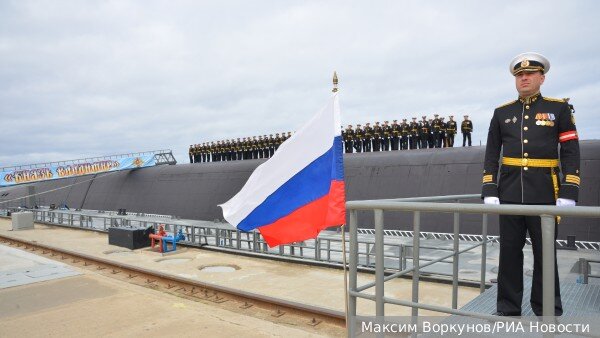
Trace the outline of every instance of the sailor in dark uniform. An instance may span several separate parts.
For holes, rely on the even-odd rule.
[[[226,145],[226,157],[227,161],[231,161],[233,160],[234,146],[234,141],[233,139],[231,140],[227,140]]]
[[[357,153],[361,153],[363,148],[363,143],[364,133],[361,124],[357,124],[356,128],[354,132],[354,141],[353,139],[354,148]]]
[[[251,153],[251,159],[258,159],[258,141],[256,137],[254,135],[250,141]]]
[[[419,148],[420,144],[419,138],[420,128],[419,124],[416,117],[413,117],[412,120],[413,120],[410,124],[410,149],[415,149]]]
[[[463,135],[463,147],[465,147],[467,139],[468,139],[468,146],[471,146],[471,134],[473,130],[473,126],[472,122],[468,119],[469,115],[464,115],[464,121],[462,121],[461,126],[461,132]]]
[[[348,127],[343,132],[343,136],[345,148],[345,153],[353,153],[353,147],[354,137],[355,139],[354,131],[352,127],[352,125],[348,125]]]
[[[263,135],[263,158],[270,158],[269,139],[267,135]]]
[[[213,156],[215,147],[214,142],[212,142],[208,145],[207,146],[207,158],[206,162],[212,162],[213,160]]]
[[[366,152],[371,152],[371,141],[373,134],[373,129],[374,128],[370,127],[370,123],[366,123],[365,127],[363,129],[363,136],[364,134],[363,143],[363,151]]]
[[[382,136],[383,134],[382,141],[382,151],[388,151],[390,150],[390,146],[391,132],[392,131],[388,121],[384,121],[384,125],[382,127]]]
[[[453,147],[454,145],[454,140],[457,129],[457,125],[456,121],[453,120],[453,115],[449,115],[449,120],[446,125],[447,141],[447,146],[449,147]]]
[[[224,150],[225,146],[225,142],[224,140],[222,141],[218,141],[218,155],[217,155],[219,163],[221,161],[225,161],[225,157]]]
[[[441,119],[440,119],[438,114],[434,114],[434,118],[430,123],[431,130],[432,134],[433,147],[438,148],[442,147],[441,146],[441,133],[440,135],[441,127]]]
[[[224,140],[223,143],[223,161],[230,161],[231,159],[231,142],[228,140]]]
[[[265,158],[271,158],[274,152],[273,143],[273,136],[271,133],[269,136],[265,135],[264,134],[265,151],[264,149],[265,154]]]
[[[279,134],[280,133],[276,133],[274,141],[274,145],[275,151],[277,151],[282,142],[282,140]]]
[[[372,148],[374,152],[376,152],[380,151],[381,147],[382,139],[382,129],[378,122],[376,122],[374,128],[373,126],[373,131]]]
[[[410,133],[410,128],[406,121],[407,121],[407,119],[403,119],[401,124],[400,125],[400,134],[401,138],[400,143],[400,150],[404,150],[408,149],[408,140]]]
[[[434,148],[435,146],[435,140],[434,138],[432,125],[433,119],[429,118],[431,119],[428,119],[429,127],[428,146],[430,148]]]
[[[427,120],[426,116],[423,116],[419,126],[420,130],[421,148],[425,148],[425,150],[429,146],[431,147],[429,143],[430,139],[430,125],[428,121]]]
[[[220,145],[220,144],[219,140],[212,145],[212,155],[211,160],[212,162],[216,162],[218,161],[217,156],[218,158],[218,153]]]
[[[222,143],[222,150],[221,161],[226,161],[228,160],[229,148],[229,140],[223,140]]]
[[[397,122],[397,120],[393,120],[393,122],[390,128],[391,134],[391,150],[397,150],[399,149],[400,131],[400,126]]]
[[[210,162],[211,160],[211,143],[210,145],[207,141],[206,144],[204,146],[204,151],[203,162]]]
[[[440,131],[440,147],[444,148],[447,147],[446,134],[446,124],[445,119],[444,117],[440,117],[441,122]]]
[[[231,161],[235,161],[237,158],[237,142],[235,139],[231,139],[230,142],[230,159]]]
[[[484,165],[482,196],[486,204],[512,204],[574,206],[578,198],[580,178],[580,158],[578,138],[572,111],[565,100],[543,97],[539,90],[551,65],[545,57],[536,53],[523,53],[514,58],[510,65],[510,70],[515,77],[519,98],[495,109],[489,128]],[[517,316],[521,314],[521,306],[523,294],[523,249],[528,232],[531,239],[534,258],[533,282],[530,301],[533,312],[540,317],[543,311],[542,296],[542,242],[541,219],[537,216],[500,215],[500,253],[498,278],[497,315]],[[563,312],[561,300],[558,273],[555,269],[555,315],[559,316]],[[499,169],[499,160],[502,152],[502,165]]]
[[[243,160],[247,160],[248,158],[248,141],[246,137],[243,137],[242,140],[242,158]]]
[[[237,140],[235,143],[235,150],[234,157],[235,155],[235,160],[242,160],[243,155],[242,146],[242,142],[240,138],[237,138]]]

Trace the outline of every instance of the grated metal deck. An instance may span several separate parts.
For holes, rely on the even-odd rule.
[[[596,284],[581,284],[568,280],[561,280],[561,297],[563,305],[563,316],[571,317],[574,316],[596,316],[600,317],[600,285]],[[493,286],[461,308],[461,310],[483,313],[492,314],[496,311],[496,307],[497,285],[495,283]],[[524,277],[524,293],[522,307],[522,316],[535,316],[532,310],[529,302],[531,290],[531,285],[532,279],[529,277]]]

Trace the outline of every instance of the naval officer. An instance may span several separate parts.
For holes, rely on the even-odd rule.
[[[542,55],[535,53],[524,53],[515,57],[510,64],[510,71],[514,75],[518,98],[495,109],[489,128],[484,165],[482,196],[485,204],[512,204],[574,206],[578,198],[580,178],[580,157],[578,139],[574,118],[568,103],[561,99],[545,97],[540,94],[540,88],[550,67],[549,61]],[[539,216],[500,215],[500,254],[498,278],[497,315],[520,316],[523,291],[523,250],[527,231],[531,239],[534,258],[534,269],[530,303],[535,315],[542,316],[542,241],[541,220]],[[555,315],[560,316],[563,312],[560,293],[555,250]],[[503,155],[501,168],[499,162],[501,151]]]

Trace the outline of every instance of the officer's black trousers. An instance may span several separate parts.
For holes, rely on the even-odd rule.
[[[348,153],[352,153],[353,151],[353,142],[351,141],[346,141],[345,143],[344,141],[345,148],[345,152]]]
[[[534,258],[534,268],[530,302],[532,309],[536,315],[541,316],[543,311],[542,300],[542,241],[541,220],[539,216],[500,215],[500,250],[498,280],[497,311],[516,316],[521,315],[521,307],[523,296],[523,250],[526,240],[526,233],[529,233],[532,243]],[[563,313],[556,260],[556,247],[555,250],[555,315],[559,316]],[[555,227],[555,240],[559,232]],[[500,204],[510,204],[505,201]]]
[[[454,139],[455,135],[454,134],[450,134],[448,135],[447,146],[449,147],[453,147],[454,145]]]
[[[465,147],[466,141],[468,137],[468,146],[471,146],[472,142],[471,144],[471,134],[470,132],[468,133],[463,133],[463,147]]]
[[[422,150],[424,148],[428,148],[428,143],[429,143],[427,138],[423,138],[422,136],[421,141],[421,146]]]
[[[380,151],[380,142],[382,142],[378,139],[373,139],[372,142],[372,148],[374,152],[379,151]]]
[[[363,148],[364,152],[371,152],[371,140],[368,139],[363,141]]]
[[[399,148],[399,138],[397,137],[393,137],[391,140],[391,150],[398,150]]]
[[[441,141],[440,137],[440,133],[438,132],[434,133],[433,134],[433,145],[435,148],[439,148],[440,146],[440,141]]]
[[[354,141],[354,148],[358,154],[359,153],[362,152],[362,141],[360,140],[356,141]]]

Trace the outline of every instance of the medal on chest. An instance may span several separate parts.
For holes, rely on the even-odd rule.
[[[534,123],[537,125],[542,126],[553,127],[555,124],[555,115],[550,113],[537,113],[535,117],[536,122]]]

